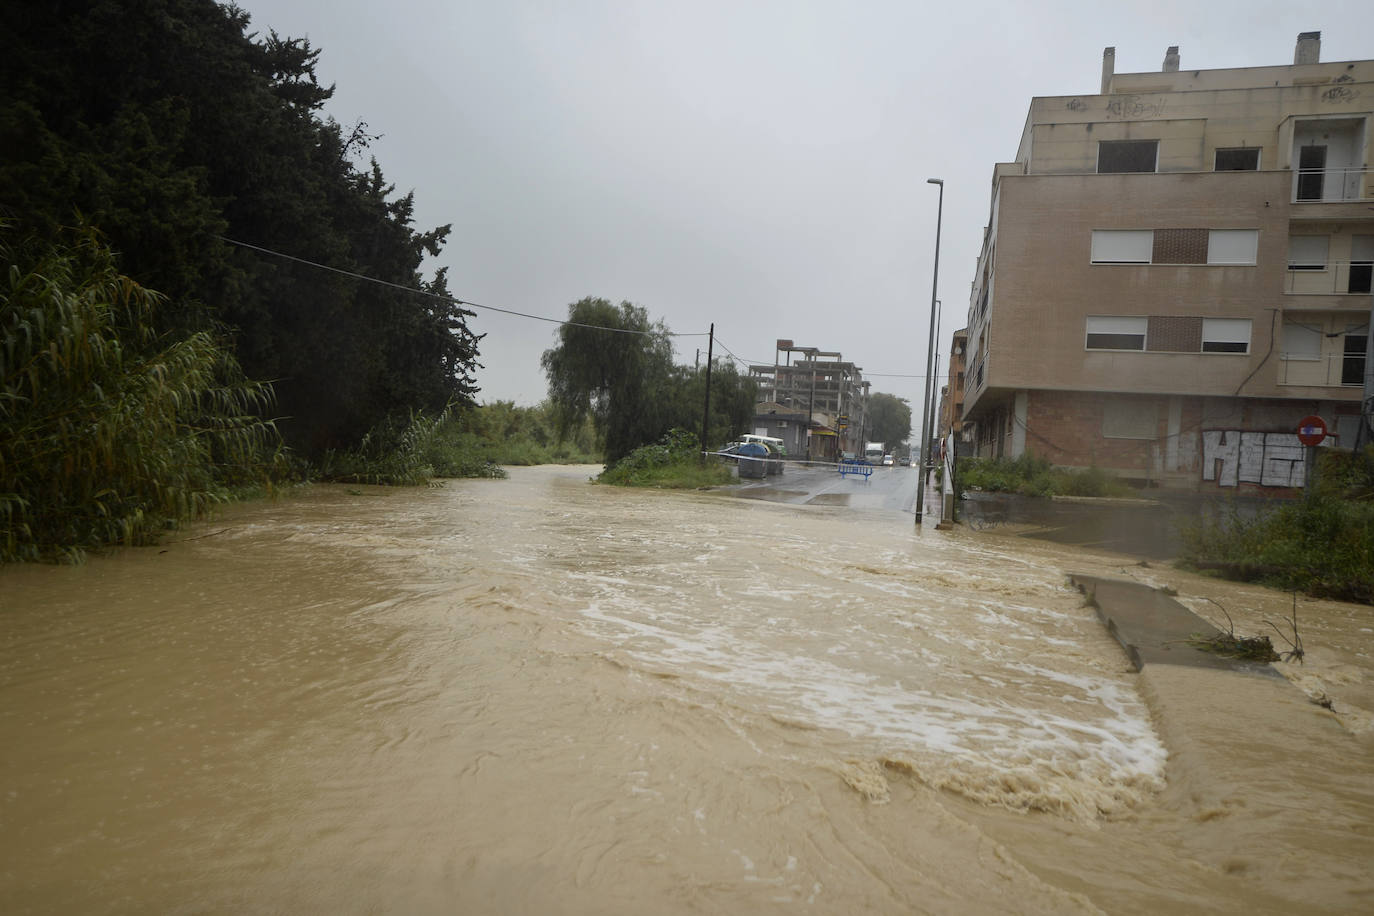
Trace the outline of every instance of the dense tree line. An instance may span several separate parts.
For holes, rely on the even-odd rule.
[[[396,195],[375,160],[365,161],[371,138],[363,122],[347,128],[320,114],[333,89],[316,81],[317,52],[306,40],[250,33],[247,12],[206,0],[64,0],[56,2],[13,1],[0,6],[0,217],[28,236],[57,240],[67,226],[98,229],[119,257],[119,271],[166,298],[149,318],[169,341],[212,332],[228,340],[247,377],[273,381],[286,442],[312,457],[356,443],[371,429],[420,409],[436,412],[453,402],[471,403],[478,341],[464,323],[468,313],[447,299],[443,272],[426,281],[419,270],[424,257],[438,255],[449,227],[420,231],[413,226],[414,196]],[[436,294],[425,297],[332,274],[225,242],[232,239]]]
[[[867,422],[868,428],[867,435],[870,441],[883,442],[889,454],[900,450],[907,444],[911,429],[912,411],[907,400],[890,394],[875,392],[869,397]]]
[[[637,448],[658,441],[675,428],[701,434],[706,391],[705,369],[674,364],[671,330],[661,321],[651,321],[645,308],[624,301],[617,305],[603,298],[588,297],[569,305],[568,320],[557,331],[557,345],[543,353],[542,364],[548,378],[550,401],[563,431],[578,427],[587,417],[593,421],[608,464],[613,464]],[[756,385],[723,359],[712,368],[710,411],[705,445],[719,445],[747,429],[754,413]]]

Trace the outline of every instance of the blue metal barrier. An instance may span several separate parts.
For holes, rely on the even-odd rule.
[[[838,464],[839,473],[841,477],[857,474],[866,479],[872,475],[874,468],[870,465],[860,459],[841,459]]]

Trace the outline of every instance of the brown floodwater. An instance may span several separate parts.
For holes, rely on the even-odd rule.
[[[281,501],[238,506],[153,548],[121,551],[77,566],[0,568],[0,909],[3,913],[1153,913],[1374,912],[1374,611],[1304,598],[1297,606],[1305,663],[1280,665],[1288,680],[1156,665],[1137,675],[1065,577],[1067,571],[1111,575],[1177,588],[1182,601],[1216,620],[1219,601],[1247,634],[1290,615],[1292,596],[989,531],[913,532],[909,513],[735,499],[718,493],[638,492],[589,485],[587,468],[514,469],[508,481],[455,481],[422,490],[321,486]]]

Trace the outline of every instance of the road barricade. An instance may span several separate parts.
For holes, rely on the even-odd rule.
[[[873,466],[868,464],[861,459],[841,459],[838,464],[838,470],[841,477],[852,475],[857,475],[862,476],[866,480],[870,477],[874,470]]]

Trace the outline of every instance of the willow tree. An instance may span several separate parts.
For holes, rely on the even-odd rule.
[[[570,305],[567,322],[558,328],[558,344],[543,354],[540,362],[549,380],[549,397],[557,416],[560,436],[577,427],[587,415],[593,419],[608,464],[613,464],[635,448],[656,441],[672,427],[672,336],[664,323],[651,321],[645,309],[624,301],[617,305],[603,298],[587,297]]]
[[[259,418],[271,405],[271,388],[245,380],[230,352],[208,331],[170,338],[155,331],[155,315],[166,299],[117,272],[110,253],[89,234],[66,246],[12,243],[0,227],[0,489],[0,560],[30,560],[57,557],[78,558],[84,549],[112,544],[136,545],[151,542],[172,523],[201,514],[235,485],[263,478],[276,450],[277,436],[272,424]]]

